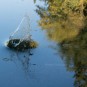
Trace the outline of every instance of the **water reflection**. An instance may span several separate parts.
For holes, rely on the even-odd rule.
[[[75,87],[86,87],[87,85],[87,52],[86,54],[87,50],[87,43],[86,45],[87,41],[87,36],[86,38],[87,34],[87,31],[86,33],[87,29],[86,27],[80,34],[71,41],[67,41],[67,40],[61,44],[60,45],[60,52],[63,57],[64,62],[65,60],[66,67],[68,71],[74,71],[75,72],[74,76],[75,80],[74,85],[75,83]]]
[[[31,64],[30,63],[30,57],[34,54],[30,52],[32,51],[30,49],[24,52],[12,51],[8,49],[8,50],[10,53],[9,52],[10,56],[8,57],[2,58],[3,61],[8,62],[12,62],[20,66],[24,72],[27,77],[29,76],[30,68]]]
[[[86,54],[87,50],[87,20],[86,15],[87,17],[87,4],[86,0],[72,0],[74,1],[68,0],[50,0],[42,0],[46,3],[44,7],[43,7],[39,5],[37,7],[36,12],[40,15],[41,19],[40,18],[39,24],[42,28],[46,30],[47,36],[49,39],[57,43],[57,46],[59,50],[56,49],[62,56],[66,66],[67,70],[71,72],[71,71],[75,73],[74,76],[75,81],[74,82],[74,86],[77,87],[86,87],[87,85],[87,52]],[[60,45],[60,50],[59,48]]]

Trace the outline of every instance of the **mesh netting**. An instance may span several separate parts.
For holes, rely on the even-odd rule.
[[[10,37],[9,39],[11,40],[16,39],[20,39],[20,41],[25,40],[30,40],[30,26],[29,21],[30,23],[29,16],[25,15],[27,16],[24,16],[19,25],[17,28]]]

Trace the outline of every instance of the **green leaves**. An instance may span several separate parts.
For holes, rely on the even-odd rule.
[[[36,0],[34,0],[34,3],[36,3]]]

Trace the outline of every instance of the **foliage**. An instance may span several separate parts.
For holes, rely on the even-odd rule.
[[[86,11],[86,8],[87,4],[86,3],[87,1],[85,0],[86,1],[82,0],[47,0],[48,7],[47,5],[43,7],[41,6],[37,6],[36,12],[40,15],[41,19],[40,18],[39,25],[43,28],[41,29],[45,29],[47,32],[47,36],[48,34],[49,39],[51,39],[57,42],[61,42],[67,39],[71,39],[75,37],[79,34],[80,30],[83,29],[84,25],[84,22],[86,18],[85,15],[87,15],[87,14],[84,14],[84,11]],[[57,33],[57,38],[56,36]]]

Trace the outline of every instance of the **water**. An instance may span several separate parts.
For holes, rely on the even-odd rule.
[[[75,78],[74,77],[75,72],[73,71],[69,71],[67,68],[67,58],[65,59],[61,56],[65,56],[65,58],[68,54],[64,48],[63,48],[58,45],[56,48],[56,38],[52,40],[51,41],[48,35],[49,33],[51,36],[51,32],[46,31],[41,29],[41,28],[38,24],[39,19],[40,21],[40,16],[35,12],[36,6],[36,4],[43,5],[43,2],[37,1],[38,2],[34,4],[33,0],[2,0],[0,2],[0,41],[0,87],[39,87],[74,87]],[[30,19],[30,33],[33,40],[37,41],[39,45],[38,46],[36,49],[30,50],[30,52],[34,55],[29,55],[29,51],[24,52],[15,52],[6,47],[5,44],[9,37],[15,30],[20,23],[22,19],[25,15],[28,15]],[[64,54],[62,50],[63,49],[64,50]],[[57,52],[59,49],[61,51]],[[72,55],[73,52],[70,51]]]

